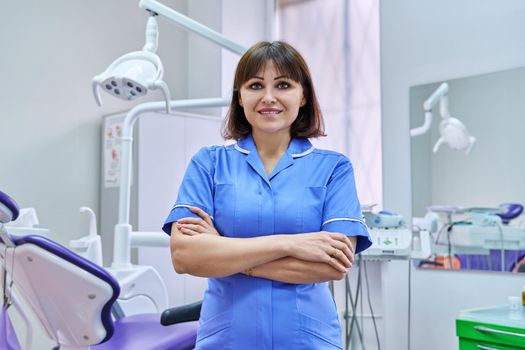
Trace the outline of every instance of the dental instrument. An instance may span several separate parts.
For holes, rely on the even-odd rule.
[[[83,257],[95,263],[100,266],[103,266],[102,253],[102,246],[101,237],[97,233],[96,215],[93,210],[87,207],[81,207],[80,210],[81,213],[87,213],[89,218],[89,233],[87,236],[77,239],[69,241],[69,247],[78,254]]]
[[[422,135],[429,131],[432,123],[432,110],[435,104],[439,101],[439,108],[442,119],[439,127],[440,137],[433,147],[433,152],[436,153],[444,142],[453,150],[464,151],[467,156],[476,141],[475,137],[471,136],[466,127],[460,120],[451,116],[449,111],[448,100],[448,83],[442,83],[423,104],[425,120],[423,125],[410,130],[410,136],[414,137]]]

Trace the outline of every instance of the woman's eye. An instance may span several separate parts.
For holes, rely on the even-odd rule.
[[[278,82],[277,88],[282,89],[286,89],[290,87],[290,84],[286,82],[280,82],[279,84]]]
[[[249,85],[249,88],[255,90],[261,89],[262,88],[262,84],[258,83],[253,83]]]

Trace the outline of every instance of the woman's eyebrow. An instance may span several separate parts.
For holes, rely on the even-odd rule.
[[[290,79],[289,77],[285,75],[280,75],[282,76],[279,76],[275,78],[274,79],[274,80],[285,79]],[[253,79],[264,80],[264,78],[259,76],[254,76],[251,78],[249,79]]]

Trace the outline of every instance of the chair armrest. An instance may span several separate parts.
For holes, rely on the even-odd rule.
[[[195,321],[199,320],[202,303],[202,301],[194,303],[177,307],[171,308],[164,311],[161,316],[161,324],[165,326],[184,322]]]

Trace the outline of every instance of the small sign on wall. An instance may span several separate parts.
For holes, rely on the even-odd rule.
[[[122,113],[106,117],[104,120],[103,133],[103,148],[104,174],[103,179],[105,188],[116,187],[120,187],[122,143],[121,140],[123,128],[123,124],[126,114]]]

